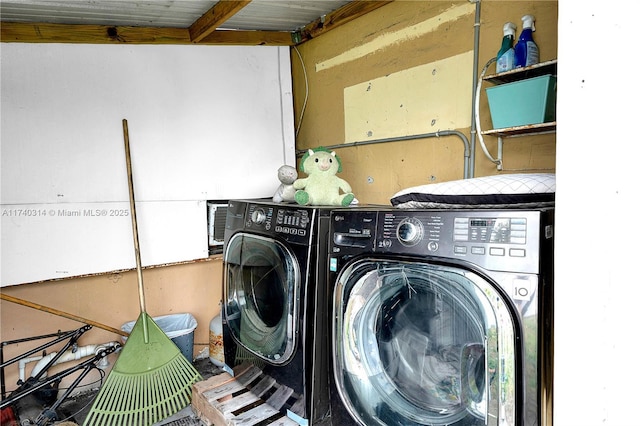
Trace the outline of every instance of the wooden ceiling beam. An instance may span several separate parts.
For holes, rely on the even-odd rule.
[[[180,28],[137,27],[125,26],[81,25],[59,24],[23,23],[3,22],[0,26],[0,42],[40,43],[112,44],[193,44],[188,29]],[[196,44],[209,45],[256,45],[289,46],[293,45],[291,33],[275,31],[234,31],[218,30],[210,34]]]
[[[275,46],[293,46],[292,32],[282,31],[251,31],[229,30],[217,30],[201,40],[198,44],[227,45],[252,45]]]
[[[156,44],[191,44],[188,29],[120,26],[55,24],[45,23],[26,23],[2,22],[0,26],[0,41],[5,42],[50,43],[108,44],[115,43]]]
[[[216,31],[215,30],[239,11],[250,3],[251,1],[221,0],[194,22],[189,28],[189,33],[192,42],[197,43]]]
[[[318,36],[337,27],[353,20],[393,1],[394,0],[355,0],[346,4],[340,8],[326,15],[315,20],[304,27],[293,35],[294,40],[296,44],[302,43]]]

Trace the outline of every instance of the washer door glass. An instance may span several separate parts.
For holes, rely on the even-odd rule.
[[[507,414],[499,412],[499,393],[513,385],[513,364],[506,365],[497,355],[501,351],[513,359],[513,323],[500,295],[480,276],[458,268],[430,264],[379,260],[361,260],[353,264],[340,274],[336,288],[334,320],[334,357],[336,381],[345,406],[363,425],[474,425],[499,424],[499,418]],[[512,411],[516,408],[503,405],[503,411]],[[511,349],[503,347],[507,341]]]
[[[286,364],[293,356],[296,344],[294,327],[297,322],[297,305],[300,276],[299,269],[293,254],[279,241],[255,235],[238,233],[230,239],[225,254],[225,311],[228,327],[237,343],[267,362],[278,365]]]

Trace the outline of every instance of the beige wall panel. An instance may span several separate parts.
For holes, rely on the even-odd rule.
[[[389,4],[367,15],[360,24],[357,20],[298,47],[306,68],[308,87],[308,99],[298,133],[297,149],[345,143],[344,89],[393,74],[467,53],[473,49],[473,13],[466,13],[452,21],[446,13],[454,5],[464,6],[464,10],[468,12],[468,2],[410,2],[402,1]],[[431,182],[434,175],[437,181],[463,178],[463,143],[458,137],[442,137],[336,150],[343,160],[343,172],[340,176],[351,184],[355,195],[362,202],[388,205],[391,196],[404,187]],[[386,40],[385,34],[398,34],[402,39],[394,43],[378,43],[370,53],[316,72],[314,65],[366,45],[373,46],[375,40]],[[296,123],[300,123],[300,115],[306,92],[305,80],[300,60],[294,51],[293,66],[294,80],[294,101],[296,105]],[[433,124],[430,118],[417,124],[421,133],[430,133],[444,129],[438,118]],[[408,27],[426,28],[425,22],[432,24],[442,16],[448,16],[428,31],[407,32]],[[469,87],[466,99],[471,97],[471,71],[468,71],[468,81],[461,83]],[[467,34],[462,39],[453,34]],[[469,128],[470,112],[465,125]]]
[[[136,270],[32,284],[20,285],[4,288],[3,292],[15,297],[88,319],[118,329],[125,323],[137,319],[140,313]],[[208,345],[209,322],[220,310],[219,303],[222,298],[222,262],[220,258],[212,258],[208,260],[163,267],[144,269],[143,274],[147,312],[152,316],[157,316],[189,312],[195,317],[198,325],[194,333],[194,357]],[[0,301],[1,338],[5,341],[75,329],[81,327],[82,323],[45,312],[6,301]],[[80,338],[79,345],[96,344],[112,341],[121,341],[119,335],[94,327]],[[4,358],[8,360],[48,341],[44,340],[5,346]],[[18,377],[17,363],[6,368],[8,389],[13,389]],[[27,372],[27,378],[33,365],[29,364]],[[71,365],[60,365],[61,370]],[[56,351],[61,346],[53,346]]]
[[[435,129],[442,130],[465,128],[470,126],[471,108],[468,97],[472,90],[473,51],[470,51],[434,62],[405,70],[349,87],[344,90],[345,142],[368,140],[429,133]]]
[[[365,145],[352,148],[335,150],[343,162],[343,171],[340,176],[349,182],[356,197],[360,202],[376,204],[389,205],[392,195],[406,187],[441,181],[459,179],[463,178],[463,158],[464,150],[462,140],[456,137],[450,137],[432,138],[373,145]]]
[[[316,64],[316,71],[321,71],[351,61],[355,60],[389,47],[392,48],[396,45],[413,40],[421,36],[438,31],[441,27],[462,17],[473,14],[475,10],[475,6],[469,2],[459,3],[450,6],[436,16],[405,28],[382,33],[373,39],[346,51],[332,58],[320,62]]]
[[[357,20],[336,29],[298,47],[306,73],[305,77],[298,53],[293,53],[294,100],[296,111],[295,123],[300,123],[300,114],[303,113],[297,140],[297,150],[322,145],[330,145],[344,142],[344,89],[383,76],[467,52],[473,48],[473,14],[466,15],[454,21],[446,21],[434,31],[420,34],[409,40],[392,44],[386,44],[366,55],[317,72],[315,65],[368,44],[388,33],[394,33],[429,20],[443,13],[452,6],[450,2],[399,1],[383,6],[364,17],[362,24]],[[450,37],[451,32],[467,34],[465,38]],[[308,99],[304,112],[302,110],[308,86]]]
[[[504,173],[516,173],[524,171],[533,170],[541,172],[554,172],[556,148],[555,139],[554,135],[543,135],[518,138],[511,138],[504,140]]]
[[[547,134],[545,135],[540,135],[521,137],[503,138],[503,170],[499,172],[494,164],[489,161],[482,152],[479,142],[477,145],[475,172],[475,176],[487,176],[499,174],[514,173],[555,173],[556,139],[554,134]],[[490,153],[496,157],[498,150],[497,137],[485,137],[484,140]]]
[[[368,108],[367,102],[353,102],[350,91],[369,82],[378,82],[395,75],[408,76],[410,71],[472,51],[474,46],[475,5],[467,1],[395,1],[298,47],[292,59],[295,115],[298,126],[296,148],[300,150],[312,147],[334,145],[366,138],[353,136],[350,127],[358,114],[357,122],[363,122],[366,115],[375,116],[376,123],[367,123],[375,132],[368,140],[410,133],[415,129],[428,133],[450,128],[441,124],[447,117],[438,117],[433,125],[430,117],[399,129],[395,127],[400,108],[390,101],[386,112],[357,111],[356,103]],[[336,150],[344,162],[342,177],[350,183],[359,202],[387,204],[391,195],[406,187],[463,178],[463,145],[458,137],[443,137],[431,140],[424,139],[371,146],[348,147]],[[541,62],[557,58],[557,1],[505,1],[483,0],[480,6],[480,35],[478,55],[478,74],[500,47],[504,22],[511,21],[517,24],[519,33],[522,27],[521,16],[532,13],[536,19],[534,38],[539,46]],[[478,142],[475,148],[475,176],[555,170],[555,134],[530,137],[505,139],[504,153],[506,170],[501,172],[485,156]],[[471,89],[473,68],[471,64],[460,79],[452,84],[469,88],[456,93],[456,103],[467,107],[470,112],[474,93]],[[492,129],[485,91],[486,83],[480,94],[480,121],[482,130]],[[471,139],[471,111],[469,117],[455,128]],[[497,156],[497,138],[488,136],[483,139],[492,156]],[[495,73],[495,64],[490,64],[487,73]],[[456,86],[442,89],[456,91]],[[345,107],[355,109],[345,114]]]

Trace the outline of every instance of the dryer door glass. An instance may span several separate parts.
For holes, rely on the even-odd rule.
[[[503,298],[488,282],[477,275],[459,268],[423,263],[398,262],[365,259],[354,263],[339,275],[336,290],[336,311],[334,316],[336,383],[348,411],[364,425],[476,425],[506,424],[514,418],[514,326]]]
[[[297,304],[300,273],[293,254],[282,244],[275,240],[255,235],[237,234],[229,241],[225,256],[225,306],[227,323],[234,339],[240,345],[269,363],[280,365],[287,363],[292,358],[295,348],[295,326],[297,322],[298,310]]]

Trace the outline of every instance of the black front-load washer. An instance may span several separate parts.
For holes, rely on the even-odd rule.
[[[332,327],[332,397],[334,425],[392,426],[550,425],[552,404],[553,284],[553,209],[453,209],[449,210],[365,209],[333,211],[331,218],[328,268],[333,297]]]

